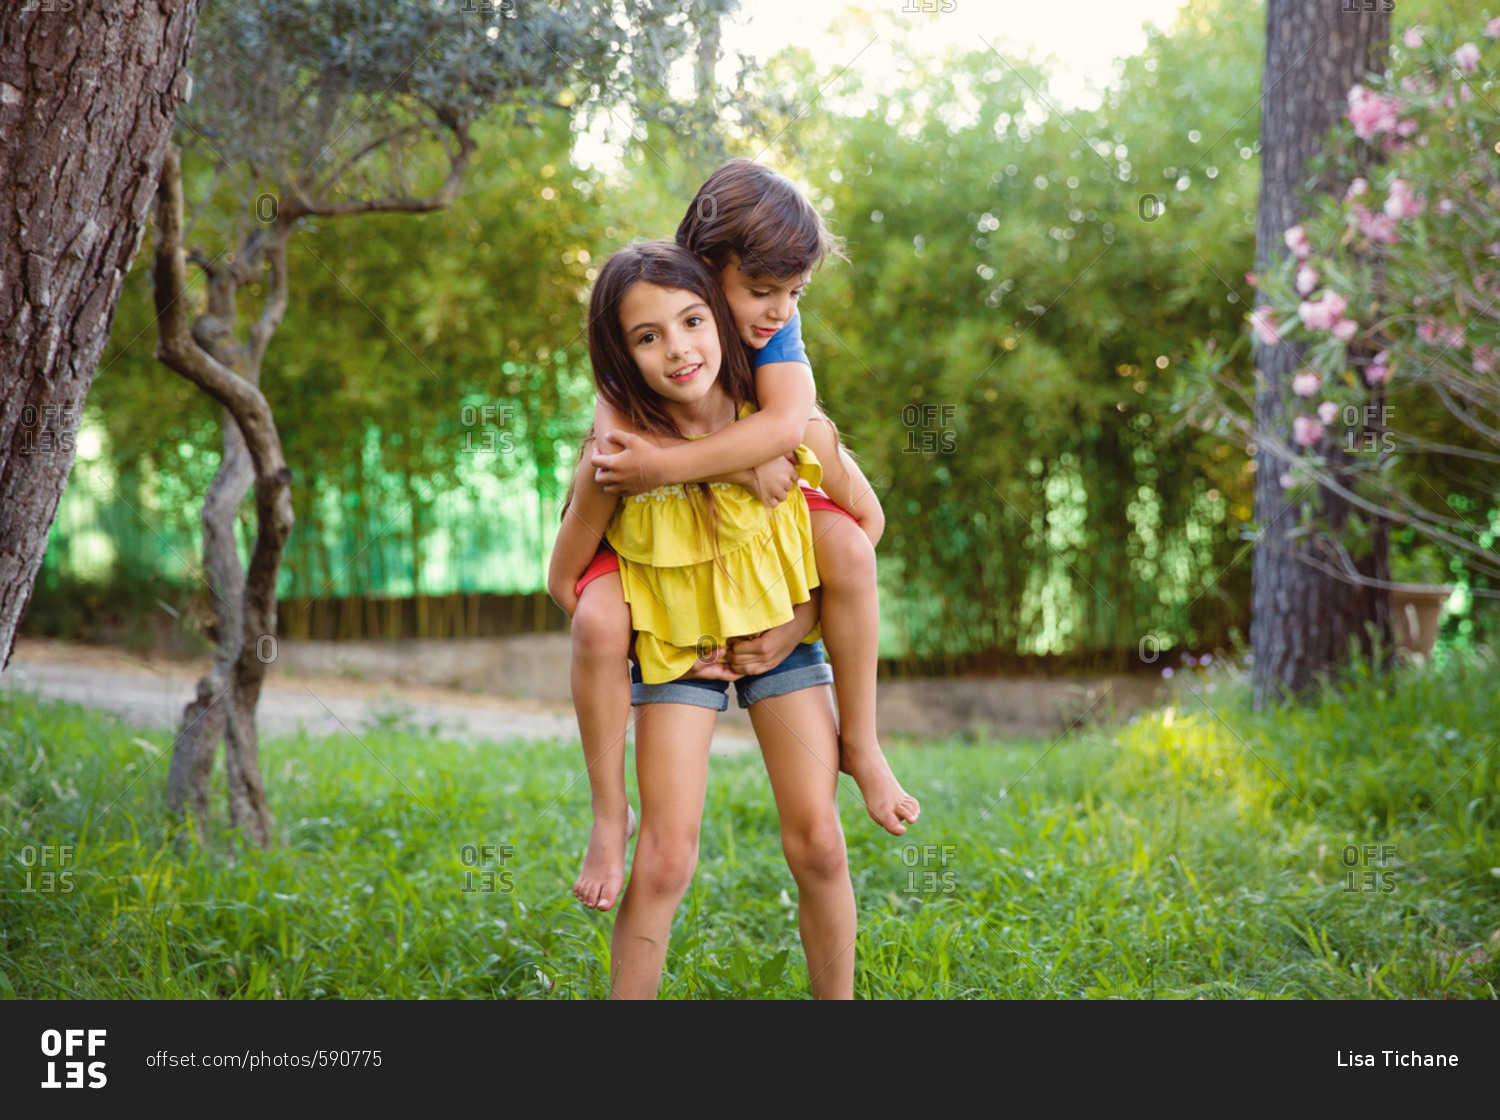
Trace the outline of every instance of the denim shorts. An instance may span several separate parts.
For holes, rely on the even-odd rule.
[[[820,641],[800,644],[775,667],[762,673],[743,676],[735,681],[738,706],[743,709],[765,699],[833,682],[833,674]],[[631,664],[631,703],[636,706],[657,703],[678,703],[725,711],[728,707],[728,680],[680,679],[658,684],[643,684],[638,665]]]

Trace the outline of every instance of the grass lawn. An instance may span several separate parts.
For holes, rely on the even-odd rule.
[[[1500,977],[1500,670],[1491,658],[1331,687],[1314,706],[1254,717],[1242,686],[1214,676],[1215,690],[1109,731],[1075,730],[1058,741],[892,743],[892,766],[924,805],[920,823],[906,838],[889,837],[867,818],[847,777],[842,798],[859,918],[856,993],[875,998],[1494,998]],[[162,809],[170,734],[140,732],[78,707],[13,697],[0,703],[0,995],[28,998],[595,998],[607,995],[610,917],[582,910],[569,893],[589,826],[581,757],[574,744],[463,744],[432,739],[395,721],[352,735],[264,741],[262,760],[281,845],[267,854],[168,835]],[[805,998],[792,880],[780,855],[773,802],[759,757],[714,758],[697,877],[675,925],[662,994],[672,998]]]

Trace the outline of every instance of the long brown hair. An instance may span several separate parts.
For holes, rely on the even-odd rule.
[[[639,433],[684,438],[661,398],[649,387],[630,353],[619,311],[619,303],[635,284],[645,282],[667,289],[690,292],[707,304],[716,329],[721,355],[718,382],[732,403],[736,417],[745,403],[759,404],[748,359],[734,327],[733,317],[717,277],[705,262],[672,242],[661,240],[636,243],[614,253],[599,271],[588,307],[587,334],[592,369],[598,394]],[[718,561],[717,514],[708,483],[698,483],[693,509],[700,534],[706,531]],[[573,494],[571,483],[563,508],[564,517]],[[585,446],[595,435],[591,427],[585,438]],[[707,513],[706,530],[703,515],[705,506]]]
[[[735,330],[734,321],[718,279],[705,262],[672,242],[661,240],[636,243],[613,254],[599,272],[589,303],[587,334],[594,379],[599,395],[618,413],[628,418],[635,431],[682,438],[662,399],[647,386],[632,356],[619,317],[619,303],[636,283],[646,282],[667,289],[691,292],[707,305],[717,329],[721,353],[718,381],[734,405],[736,414],[747,401],[758,404],[748,358]]]

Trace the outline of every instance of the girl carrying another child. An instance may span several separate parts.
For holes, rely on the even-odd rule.
[[[819,432],[833,450],[822,462],[826,485],[837,486],[842,505],[813,487],[800,488],[811,513],[814,552],[822,586],[819,595],[796,606],[792,620],[711,652],[690,671],[724,680],[779,664],[819,623],[832,665],[838,706],[840,768],[853,775],[871,818],[897,836],[919,815],[919,803],[902,789],[885,760],[874,728],[879,617],[874,547],[885,525],[879,502],[850,456],[839,446],[837,431],[816,406],[816,388],[801,337],[797,303],[813,271],[837,245],[817,212],[790,180],[753,161],[738,159],[725,164],[702,185],[677,230],[677,243],[712,266],[733,318],[731,331],[750,358],[760,411],[701,440],[683,440],[640,426],[602,385],[595,411],[594,477],[608,493],[637,495],[667,485],[701,482],[740,482],[775,507],[793,476],[784,457]],[[590,781],[594,819],[587,856],[573,891],[585,905],[608,910],[623,884],[626,843],[630,832],[623,759],[629,707],[623,665],[633,628],[618,585],[606,576],[616,563],[612,554],[601,548],[586,583],[573,613],[573,693]],[[570,591],[554,585],[554,598]],[[600,444],[622,448],[609,455]]]
[[[672,918],[695,872],[710,745],[716,713],[727,706],[727,681],[683,677],[699,660],[700,637],[722,649],[733,638],[787,624],[819,584],[806,499],[798,488],[773,508],[734,483],[672,484],[622,500],[604,491],[586,454],[581,457],[552,559],[553,581],[566,608],[579,606],[572,582],[592,565],[600,539],[607,535],[618,556],[617,570],[589,581],[613,580],[629,603],[637,631],[630,699],[636,708],[636,758],[641,807],[640,836],[612,935],[612,988],[617,998],[651,998],[659,989]],[[613,255],[601,270],[589,305],[589,348],[598,389],[640,431],[690,440],[742,426],[756,415],[755,384],[716,276],[699,258],[672,243],[634,245]],[[814,998],[852,998],[855,908],[837,802],[839,743],[828,684],[832,676],[818,641],[803,641],[777,665],[736,680],[737,701],[748,709],[763,753],[779,815],[784,853],[798,886],[799,926]],[[832,440],[820,430],[793,451],[803,478],[820,481],[820,456],[837,456]]]

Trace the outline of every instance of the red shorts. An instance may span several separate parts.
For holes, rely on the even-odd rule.
[[[581,595],[585,587],[596,578],[611,572],[617,572],[620,565],[616,554],[606,543],[601,543],[599,550],[575,586],[575,594]],[[858,523],[854,516],[831,500],[824,492],[811,486],[804,482],[799,483],[810,511],[815,510],[839,513]]]
[[[601,542],[601,546],[581,577],[575,586],[575,594],[581,595],[585,587],[596,578],[611,572],[616,572],[620,569],[617,554],[606,544]]]
[[[848,511],[834,502],[821,490],[810,486],[804,481],[798,482],[808,503],[809,511],[825,511],[843,514],[858,524],[857,519]]]

